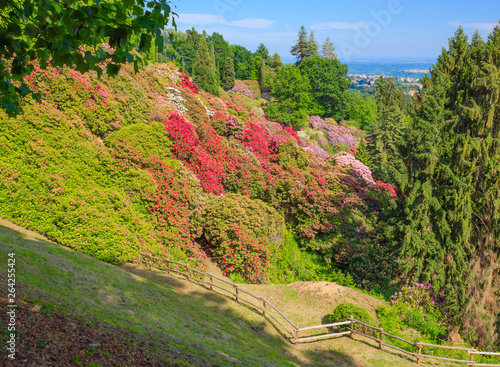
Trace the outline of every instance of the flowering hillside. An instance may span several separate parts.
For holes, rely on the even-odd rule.
[[[98,77],[65,68],[36,69],[30,77],[31,88],[43,95],[40,105],[28,100],[22,115],[10,119],[0,111],[0,216],[47,235],[60,243],[112,263],[134,262],[141,251],[186,262],[205,270],[208,255],[217,261],[225,273],[250,282],[326,279],[369,287],[382,284],[394,268],[391,250],[383,241],[381,221],[396,192],[392,186],[372,180],[370,169],[353,156],[364,135],[353,127],[312,117],[308,127],[298,132],[266,119],[259,106],[263,101],[243,83],[239,82],[219,99],[203,91],[171,63],[151,66],[137,74],[125,67],[116,78]]]

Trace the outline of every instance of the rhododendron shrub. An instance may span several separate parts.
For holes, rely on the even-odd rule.
[[[238,92],[247,97],[253,99],[258,99],[259,97],[246,85],[240,81],[236,81],[234,86],[230,91],[230,92],[234,93]]]
[[[243,229],[236,225],[231,225],[227,231],[222,232],[220,238],[215,244],[215,248],[213,251],[214,259],[217,260],[225,275],[233,273],[240,274],[248,283],[262,283],[266,278],[266,271],[269,265],[269,253],[263,245],[259,244],[257,240],[251,236]]]
[[[243,135],[239,139],[246,147],[250,148],[252,152],[253,152],[262,158],[267,161],[271,158],[271,154],[269,148],[269,143],[270,138],[266,131],[260,127],[256,123],[247,122],[245,127]]]
[[[156,116],[155,118],[163,122],[173,144],[172,148],[175,158],[179,159],[185,162],[186,167],[196,174],[200,181],[202,186],[206,191],[219,195],[224,193],[223,183],[225,176],[222,168],[202,146],[194,128],[182,115],[172,113],[166,117]]]
[[[191,81],[189,76],[183,72],[180,72],[181,76],[180,85],[195,94],[198,94],[198,89],[197,85],[193,82]]]
[[[352,155],[344,152],[341,152],[329,158],[336,164],[341,167],[350,167],[353,173],[357,175],[367,182],[368,184],[375,185],[375,181],[373,179],[370,169]]]
[[[114,153],[122,170],[127,171],[130,167],[147,171],[151,178],[150,185],[143,187],[142,199],[148,207],[152,222],[159,238],[164,246],[157,255],[167,258],[181,259],[198,268],[206,269],[206,256],[203,250],[191,240],[189,221],[189,198],[188,185],[182,178],[176,177],[175,170],[154,155],[146,159],[137,149],[128,143],[112,139],[111,144],[114,148]]]
[[[270,250],[275,249],[280,246],[284,239],[285,222],[276,210],[266,205],[261,200],[252,200],[246,196],[229,193],[225,197],[213,198],[208,204],[203,219],[203,237],[212,244],[212,250],[217,260],[222,266],[225,273],[239,273],[248,281],[253,283],[262,281],[265,277]]]
[[[43,100],[50,103],[56,108],[71,115],[82,119],[86,127],[95,134],[102,137],[109,131],[115,130],[119,128],[124,119],[120,113],[120,107],[114,94],[107,86],[103,85],[103,81],[88,74],[83,75],[79,72],[66,67],[57,70],[51,67],[42,70],[35,64],[34,70],[30,76],[29,81],[31,88],[36,92],[41,93]]]

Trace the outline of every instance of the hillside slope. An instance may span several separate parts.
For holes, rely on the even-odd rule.
[[[415,362],[387,351],[381,352],[368,342],[342,338],[307,344],[293,345],[283,340],[277,330],[262,320],[261,316],[223,296],[180,279],[128,265],[121,268],[101,262],[91,257],[60,246],[33,232],[25,230],[10,222],[0,220],[0,263],[6,264],[7,253],[14,252],[17,260],[18,294],[17,303],[28,302],[33,324],[38,320],[73,318],[68,324],[78,324],[82,335],[88,329],[93,331],[80,345],[75,338],[70,342],[76,345],[70,353],[53,355],[62,341],[56,332],[47,333],[27,348],[23,340],[33,333],[20,334],[17,351],[32,362],[33,356],[43,356],[46,365],[77,365],[71,359],[80,354],[82,366],[89,366],[93,356],[95,361],[107,360],[102,365],[111,365],[118,352],[105,359],[110,348],[102,334],[108,335],[109,344],[130,348],[128,361],[122,356],[117,365],[128,366],[148,365],[142,358],[148,358],[152,365],[241,366],[413,366]],[[308,282],[282,286],[250,286],[253,292],[264,296],[303,325],[320,322],[341,298],[362,304],[372,311],[379,301],[358,292],[342,288],[339,296],[315,291],[333,287],[338,294],[338,285]],[[27,315],[22,313],[18,321],[21,325],[25,322]],[[91,342],[100,344],[87,353]],[[5,282],[5,273],[1,272],[1,281]],[[78,350],[79,345],[86,349]]]

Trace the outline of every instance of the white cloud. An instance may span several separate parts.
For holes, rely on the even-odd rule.
[[[229,21],[225,19],[222,15],[204,14],[189,14],[181,13],[178,18],[177,23],[182,24],[197,25],[202,26],[209,24],[216,24],[237,27],[244,28],[259,29],[263,29],[268,28],[276,22],[273,20],[271,20],[256,18],[247,18],[239,20]]]
[[[363,29],[367,28],[367,24],[364,20],[359,22],[324,22],[315,24],[310,27],[313,29],[323,30],[334,29],[346,30],[351,29]]]
[[[493,28],[498,24],[496,23],[470,23],[452,22],[448,22],[448,25],[455,27],[457,27],[460,25],[465,28],[469,28],[476,29],[480,31],[489,32],[493,30]]]

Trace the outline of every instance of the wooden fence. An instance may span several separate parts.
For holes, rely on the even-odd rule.
[[[481,352],[471,348],[457,347],[416,342],[412,342],[388,333],[384,332],[382,328],[378,328],[355,319],[351,316],[347,321],[301,328],[287,317],[267,300],[243,289],[239,285],[211,274],[194,269],[183,263],[158,258],[145,253],[141,253],[141,262],[148,267],[164,271],[170,274],[174,273],[184,277],[189,281],[205,285],[212,291],[216,288],[234,298],[237,303],[244,304],[260,312],[265,319],[280,326],[285,333],[287,339],[295,343],[308,342],[329,338],[347,335],[354,339],[355,334],[376,341],[380,350],[385,347],[393,349],[416,358],[417,364],[420,364],[423,358],[466,364],[470,366],[483,366],[500,367],[500,364],[493,364],[477,363],[474,359],[474,355],[495,356],[500,356],[500,353]],[[470,355],[470,360],[464,360],[434,356],[421,353],[424,347],[441,349],[465,351]],[[384,342],[384,337],[392,338],[418,348],[418,353],[408,351]],[[314,330],[338,328],[343,326],[347,327],[347,331],[304,336],[304,333]],[[356,330],[355,325],[359,325],[363,328],[372,330],[375,336]]]

